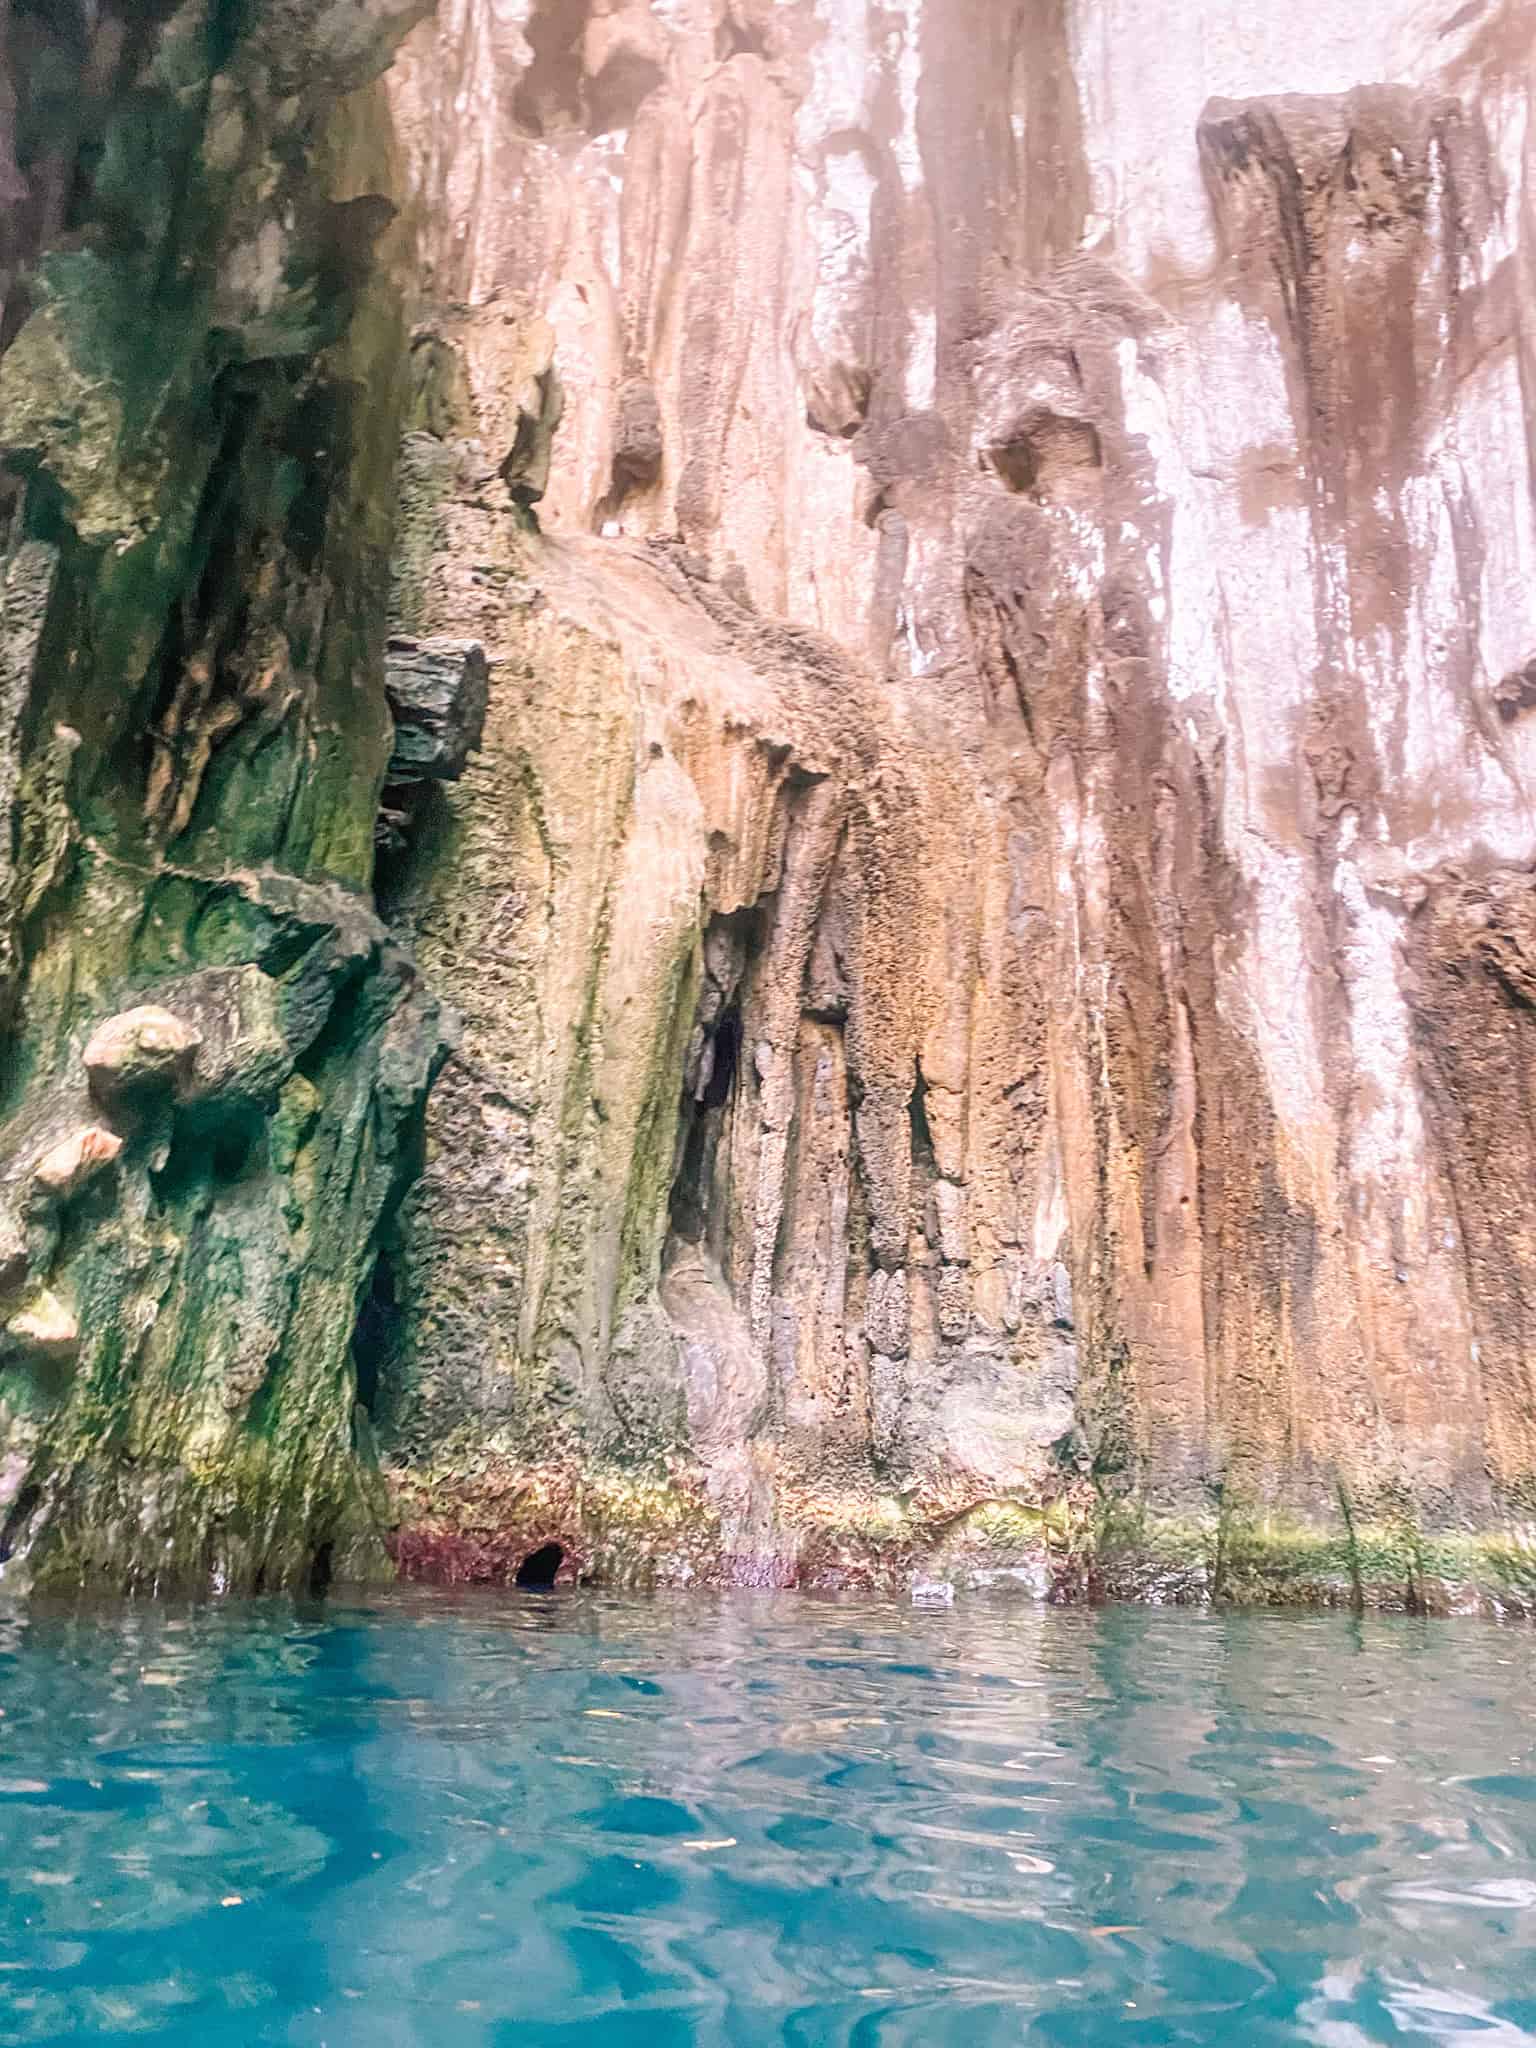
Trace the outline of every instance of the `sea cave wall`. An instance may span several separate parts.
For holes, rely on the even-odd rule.
[[[1536,1567],[1536,814],[1536,9],[1526,0],[1256,8],[1244,0],[494,0],[81,12],[78,35],[9,0],[11,208],[0,416],[10,488],[0,768],[15,818],[4,891],[11,1036],[0,1165],[14,1216],[0,1385],[5,1573],[254,1583],[338,1570],[501,1580],[552,1541],[569,1576],[824,1587],[1004,1575],[1046,1592],[1526,1604]],[[73,77],[73,168],[52,164],[38,80]]]
[[[0,1566],[6,1590],[95,1584],[145,1590],[246,1589],[389,1571],[376,1466],[356,1404],[350,1337],[380,1227],[419,1155],[420,1106],[443,1049],[438,1008],[374,911],[371,888],[381,784],[392,747],[383,633],[406,344],[404,303],[390,276],[392,141],[377,78],[424,8],[407,0],[278,0],[257,7],[11,0],[1,11],[0,446],[0,810]]]

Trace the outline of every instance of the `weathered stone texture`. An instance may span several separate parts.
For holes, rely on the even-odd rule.
[[[387,115],[374,85],[422,0],[288,0],[255,8],[14,2],[0,19],[0,814],[0,1587],[249,1588],[387,1568],[366,1417],[357,1417],[350,1337],[383,1220],[415,1164],[421,1103],[443,1049],[438,1011],[371,908],[374,827],[390,736],[382,662],[406,337],[384,238],[394,217]]]
[[[1438,1600],[1462,1581],[1526,1599],[1536,1488],[1536,1239],[1530,1226],[1536,946],[1536,0],[1259,7],[1246,0],[438,0],[291,0],[243,11],[0,2],[0,527],[1,1006],[16,1052],[0,1084],[0,1573],[295,1577],[326,1552],[367,1562],[387,1515],[404,1569],[495,1577],[550,1539],[579,1571],[784,1585],[1001,1566],[1065,1590]],[[421,1097],[447,1045],[423,983],[463,1013],[420,1133]],[[42,79],[75,81],[67,120],[42,121]]]
[[[644,1462],[707,1497],[730,1571],[767,1579],[932,1543],[943,1516],[994,1497],[1135,1530],[1181,1586],[1267,1584],[1266,1515],[1359,1550],[1363,1528],[1487,1533],[1524,1522],[1532,1481],[1523,924],[1536,857],[1524,675],[1536,637],[1536,199],[1527,141],[1536,17],[1529,3],[1268,11],[1217,0],[1167,14],[1122,0],[971,0],[502,9],[447,0],[404,47],[389,86],[412,171],[436,406],[410,460],[397,603],[405,631],[474,633],[492,656],[487,745],[394,906],[440,985],[469,1011],[465,1048],[435,1100],[429,1165],[399,1249],[394,1451],[413,1513],[448,1531],[551,1525],[585,1542],[575,1473]]]

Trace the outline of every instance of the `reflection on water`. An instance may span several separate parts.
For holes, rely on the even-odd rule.
[[[1455,2048],[1536,2048],[1536,1637],[1470,1623],[1037,1610],[998,1601],[934,1611],[780,1598],[400,1597],[367,1605],[0,1620],[0,2045],[133,2038],[217,2048],[473,2048],[473,2044],[797,2044],[797,2048],[1135,2044],[1455,2044]]]

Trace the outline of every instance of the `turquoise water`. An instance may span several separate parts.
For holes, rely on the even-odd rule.
[[[903,2048],[1134,2044],[1536,2046],[1536,1636],[1474,1623],[1048,1610],[985,1600],[943,1611],[779,1598],[401,1597],[370,1603],[0,1621],[0,2045],[78,2040],[348,2048],[554,2048],[557,2043]]]

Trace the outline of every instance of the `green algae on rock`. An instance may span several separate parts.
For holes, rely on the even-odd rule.
[[[48,75],[76,64],[91,135],[73,167],[70,217],[49,222],[13,278],[0,380],[0,435],[11,481],[0,506],[0,793],[17,817],[0,870],[0,985],[11,1046],[0,1084],[0,1585],[231,1588],[302,1583],[322,1562],[363,1574],[388,1568],[348,1346],[382,1225],[415,1164],[420,1106],[445,1049],[443,1019],[370,902],[375,820],[393,732],[382,681],[393,470],[405,381],[405,327],[390,250],[389,121],[372,85],[425,0],[293,0],[239,12],[211,4],[58,15]],[[17,173],[24,186],[57,143],[26,99],[46,67],[22,70]]]

